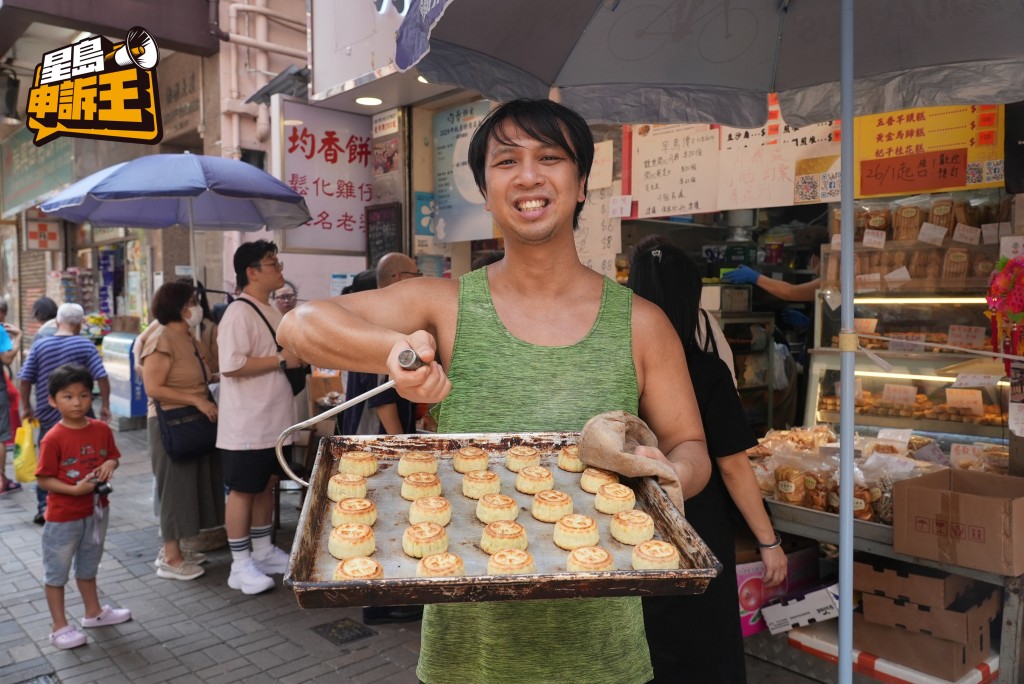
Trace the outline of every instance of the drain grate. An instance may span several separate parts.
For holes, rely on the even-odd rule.
[[[377,635],[377,632],[350,618],[342,618],[335,621],[313,627],[312,631],[339,646],[367,637]]]

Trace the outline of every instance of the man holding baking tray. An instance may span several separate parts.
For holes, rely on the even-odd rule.
[[[616,408],[641,416],[657,435],[661,449],[638,447],[637,453],[669,463],[678,475],[684,496],[693,496],[705,486],[711,471],[699,415],[678,335],[658,308],[580,264],[572,235],[585,200],[594,142],[587,123],[573,111],[547,100],[519,100],[499,106],[482,122],[469,147],[469,163],[486,205],[504,234],[505,259],[454,280],[417,278],[383,289],[308,303],[287,315],[278,332],[282,345],[318,366],[391,374],[401,395],[415,402],[436,403],[439,432],[577,431],[593,416]],[[562,682],[580,680],[590,683],[625,684],[646,682],[653,678],[638,596],[593,599],[429,605],[424,614],[418,676],[423,682]],[[406,348],[414,349],[427,366],[411,371],[402,370],[397,357]]]

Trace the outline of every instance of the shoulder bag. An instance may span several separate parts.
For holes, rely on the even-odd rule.
[[[297,395],[301,393],[306,386],[306,377],[311,371],[311,367],[304,364],[295,368],[286,368],[284,371],[290,385],[293,395]],[[276,332],[262,312],[253,302],[243,298],[233,300],[244,302],[254,309],[266,325],[271,334],[278,352],[282,351],[283,347],[277,343]]]
[[[196,407],[188,406],[170,410],[162,409],[159,402],[154,400],[160,431],[161,442],[168,457],[174,462],[183,462],[193,460],[210,453],[216,450],[217,425]],[[209,385],[205,367],[193,340],[193,350],[203,372],[204,385]],[[207,388],[207,398],[213,400]]]

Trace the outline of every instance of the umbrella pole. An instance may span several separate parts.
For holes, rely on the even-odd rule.
[[[190,264],[193,286],[197,288],[196,262],[194,228],[193,205],[193,198],[188,197],[189,223],[189,237],[190,259]]]
[[[852,683],[853,551],[853,518],[852,513],[854,466],[854,374],[858,339],[855,333],[853,304],[855,284],[854,271],[854,97],[854,0],[841,0],[840,81],[841,121],[841,254],[840,258],[841,328],[839,337],[840,359],[840,423],[839,592],[839,683],[846,684]]]

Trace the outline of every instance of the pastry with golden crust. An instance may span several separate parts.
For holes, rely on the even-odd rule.
[[[636,545],[653,538],[654,532],[654,522],[651,516],[644,511],[633,509],[618,512],[612,518],[610,524],[610,530],[612,537],[623,544]]]
[[[337,473],[330,478],[328,485],[328,498],[332,501],[336,502],[348,498],[365,498],[367,489],[366,480],[363,476],[350,473]]]
[[[376,456],[368,452],[362,451],[343,452],[339,459],[338,472],[343,473],[349,473],[367,477],[371,476],[377,472],[378,465]]]
[[[331,523],[333,527],[348,523],[360,523],[371,526],[376,522],[377,512],[375,504],[370,500],[363,498],[347,498],[336,502],[332,507]]]
[[[613,472],[593,467],[587,467],[582,473],[580,481],[580,485],[583,490],[593,494],[596,494],[600,486],[606,484],[619,482],[619,475]]]
[[[502,549],[527,549],[528,540],[525,528],[516,521],[499,520],[488,524],[483,531],[480,544],[481,549],[488,554],[492,554]]]
[[[557,464],[560,469],[569,472],[581,473],[585,471],[587,466],[582,461],[579,456],[578,445],[568,445],[559,450]]]
[[[567,570],[571,572],[582,572],[606,571],[614,569],[614,559],[608,551],[599,546],[587,546],[573,549],[567,558]]]
[[[515,487],[518,491],[528,494],[535,494],[544,490],[553,489],[554,485],[554,479],[553,475],[547,468],[538,465],[536,466],[528,466],[519,471],[516,478]]]
[[[442,525],[431,522],[421,522],[410,526],[403,534],[402,543],[403,551],[411,557],[418,558],[447,551],[448,541],[445,529]]]
[[[564,492],[556,490],[545,490],[535,494],[532,506],[532,516],[540,521],[553,523],[558,521],[563,516],[573,513],[573,503],[570,496]]]
[[[680,561],[679,551],[672,544],[658,540],[648,540],[635,546],[632,553],[632,565],[635,570],[659,570],[678,569]]]
[[[366,580],[383,578],[383,566],[376,560],[366,557],[356,557],[340,561],[337,566],[333,574],[333,580]]]
[[[469,498],[478,499],[485,494],[500,492],[500,479],[497,473],[490,471],[483,470],[481,471],[472,471],[468,472],[463,475],[462,489],[464,495]]]
[[[479,520],[486,524],[500,520],[515,520],[519,513],[519,508],[515,500],[505,494],[497,493],[490,493],[482,496],[479,500],[476,509],[476,515]]]
[[[493,575],[527,574],[536,572],[534,560],[531,554],[525,550],[515,549],[503,549],[491,555],[488,561],[487,573]]]
[[[373,530],[367,525],[360,523],[345,523],[334,528],[329,536],[328,550],[331,555],[340,560],[365,556],[370,556],[375,550],[375,540]]]
[[[450,523],[452,516],[452,510],[450,502],[445,497],[424,497],[411,502],[409,513],[409,523],[414,524],[421,522],[434,522],[444,526]]]
[[[420,498],[441,496],[441,486],[439,478],[436,474],[421,472],[416,472],[405,477],[401,489],[401,497],[407,500],[414,501]]]
[[[473,471],[480,471],[488,469],[489,457],[487,452],[479,447],[471,446],[467,446],[459,449],[455,452],[453,459],[453,466],[456,471],[463,474]]]
[[[597,524],[592,517],[582,514],[574,513],[563,516],[556,522],[553,535],[553,542],[561,548],[568,550],[584,547],[595,546],[599,543],[599,533]]]
[[[594,502],[597,511],[608,514],[614,514],[624,510],[635,508],[635,495],[632,489],[625,485],[617,483],[610,483],[599,486]]]
[[[423,557],[417,564],[416,577],[464,576],[466,574],[463,560],[457,555],[447,551]]]
[[[399,476],[404,477],[416,472],[433,473],[438,473],[438,465],[436,457],[431,453],[419,451],[410,451],[403,454],[398,462],[397,472]]]
[[[518,472],[527,466],[540,465],[540,452],[536,448],[524,445],[517,445],[508,449],[506,453],[506,467],[513,472]]]

